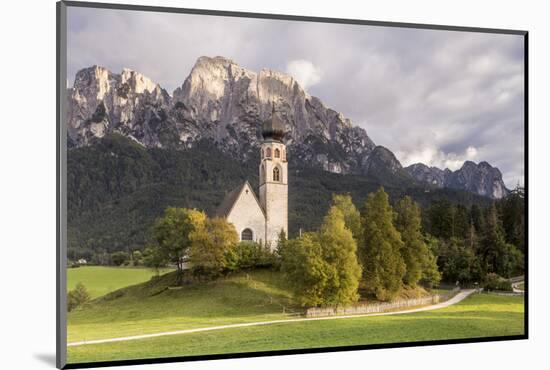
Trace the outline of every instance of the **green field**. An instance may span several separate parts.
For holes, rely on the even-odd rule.
[[[438,310],[410,314],[290,323],[242,328],[226,329],[217,331],[170,336],[130,341],[72,347],[68,347],[68,359],[69,363],[174,356],[181,356],[238,352],[274,350],[389,343],[496,336],[519,335],[524,333],[523,320],[523,297],[481,294],[472,296],[458,304]]]
[[[91,266],[85,266],[77,268],[71,268],[67,269],[67,289],[72,290],[78,282],[83,283],[92,297],[95,298],[124,287],[144,282],[150,279],[155,273],[151,269],[143,268],[119,267]],[[161,272],[172,271],[168,269]]]

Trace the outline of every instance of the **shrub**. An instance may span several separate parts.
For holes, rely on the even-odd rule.
[[[128,261],[129,255],[128,257],[128,253],[121,251],[117,252],[115,252],[111,254],[111,259],[114,265],[119,266],[123,265],[124,264],[126,265]]]
[[[494,273],[491,273],[487,274],[484,286],[484,289],[487,290],[509,291],[513,291],[511,284],[509,281]]]
[[[230,251],[230,255],[227,259],[231,261],[227,266],[229,270],[239,270],[248,269],[256,267],[270,267],[274,265],[275,261],[275,256],[269,249],[255,242],[243,241],[236,245],[236,247]]]
[[[74,289],[68,292],[67,297],[67,307],[69,312],[82,305],[90,301],[91,298],[86,288],[83,284],[79,282]]]
[[[136,266],[142,265],[143,261],[143,254],[141,251],[137,250],[132,252],[132,257],[133,265]]]

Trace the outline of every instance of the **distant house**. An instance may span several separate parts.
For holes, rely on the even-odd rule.
[[[85,265],[87,264],[87,260],[82,258],[80,259],[76,262],[80,265]]]

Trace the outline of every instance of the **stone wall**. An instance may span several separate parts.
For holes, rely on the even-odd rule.
[[[398,300],[390,302],[367,304],[359,304],[352,306],[334,308],[336,307],[312,308],[307,309],[306,313],[306,317],[317,317],[343,315],[365,314],[374,313],[379,313],[403,309],[414,307],[430,305],[445,301],[451,298],[459,292],[460,288],[456,288],[444,294],[438,294],[426,297],[401,300]]]

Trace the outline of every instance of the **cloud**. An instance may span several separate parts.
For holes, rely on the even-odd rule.
[[[452,167],[469,158],[479,161],[484,160],[501,169],[507,187],[514,187],[518,180],[523,181],[524,141],[524,45],[522,36],[498,34],[306,22],[98,9],[68,7],[68,78],[71,84],[78,69],[95,64],[102,65],[116,72],[127,67],[141,72],[171,92],[183,83],[198,57],[222,55],[232,59],[244,67],[257,71],[263,68],[285,71],[295,77],[310,94],[319,98],[329,107],[341,113],[366,130],[375,143],[389,147],[404,164],[414,160],[444,167]],[[475,155],[468,151],[470,147],[476,150]]]
[[[423,163],[429,166],[434,166],[443,169],[447,168],[454,171],[462,167],[463,163],[466,161],[479,161],[478,151],[475,147],[469,146],[463,153],[446,153],[435,147],[427,147],[409,152],[397,151],[396,154],[404,166],[408,166],[417,163]]]
[[[287,73],[295,78],[302,87],[307,90],[310,87],[320,82],[322,75],[320,68],[316,67],[314,64],[307,60],[299,59],[301,60],[293,60],[287,63],[286,70]]]

